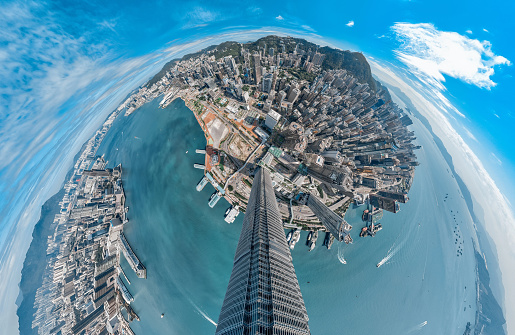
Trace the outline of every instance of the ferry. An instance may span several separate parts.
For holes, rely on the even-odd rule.
[[[236,218],[239,214],[239,206],[237,205],[232,207],[231,207],[226,210],[224,220],[229,224],[234,222]]]

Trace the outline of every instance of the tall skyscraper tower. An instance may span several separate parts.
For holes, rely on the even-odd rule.
[[[287,244],[277,203],[268,170],[261,168],[255,176],[234,260],[234,265],[219,318],[215,335],[270,335],[274,334],[291,335],[309,335],[308,317],[292,262],[290,250]]]

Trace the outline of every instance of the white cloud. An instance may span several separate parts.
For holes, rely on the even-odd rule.
[[[502,165],[502,163],[501,159],[500,159],[492,152],[491,154],[499,165]]]
[[[315,32],[317,31],[308,25],[301,25],[302,28],[309,31]]]
[[[475,141],[476,142],[478,142],[479,143],[477,139],[472,133],[472,132],[465,127],[463,127],[464,130],[468,137]]]
[[[494,113],[493,115],[499,119],[500,119],[500,116],[498,114]]]
[[[485,28],[482,29],[482,30],[487,33],[490,33],[488,32],[490,31]]]
[[[504,57],[495,54],[491,49],[491,43],[487,41],[481,41],[453,32],[440,31],[434,25],[426,23],[413,24],[409,23],[397,23],[391,27],[397,38],[403,44],[395,51],[398,58],[412,69],[417,76],[422,77],[436,87],[445,88],[440,84],[445,81],[444,75],[459,79],[467,83],[489,89],[497,84],[490,79],[494,74],[494,67],[500,65],[511,65],[510,61]]]
[[[250,13],[255,15],[259,15],[262,14],[263,10],[259,7],[255,6],[250,6],[252,7],[248,7],[247,10]]]
[[[222,16],[218,12],[202,7],[197,6],[192,9],[188,11],[186,24],[181,28],[185,29],[196,28],[207,26],[210,23],[222,19]]]
[[[346,25],[346,26],[351,27],[353,27],[355,24],[355,22],[351,20],[352,21],[349,21]]]
[[[466,30],[466,33],[469,34],[473,34],[472,30]]]
[[[276,20],[277,20],[281,21],[285,19],[280,15],[279,14],[276,18]]]

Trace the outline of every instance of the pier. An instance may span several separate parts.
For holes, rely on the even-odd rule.
[[[204,176],[202,180],[197,184],[196,189],[198,192],[202,191],[205,186],[208,182],[208,179]]]
[[[119,244],[124,254],[124,255],[132,269],[134,270],[139,278],[145,278],[146,280],[146,269],[144,266],[133,251],[131,247],[126,239],[124,234],[120,232],[120,242]]]
[[[117,276],[116,281],[120,292],[124,300],[129,304],[135,300],[119,276]]]
[[[211,197],[208,203],[209,207],[213,208],[217,203],[220,200],[221,196],[219,192],[215,192]]]
[[[118,266],[117,268],[119,276],[121,274],[123,275],[125,279],[128,283],[130,286],[131,282],[130,281],[121,267],[122,266]]]

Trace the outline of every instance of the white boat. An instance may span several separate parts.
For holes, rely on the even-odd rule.
[[[234,222],[236,218],[239,214],[239,207],[237,204],[236,206],[228,208],[225,213],[225,217],[224,220],[229,224]]]
[[[293,230],[290,230],[287,235],[286,238],[287,242],[290,242],[291,239],[293,234]]]
[[[294,249],[295,244],[300,240],[300,231],[299,229],[295,229],[295,232],[294,230],[293,235],[290,241],[290,249]]]

